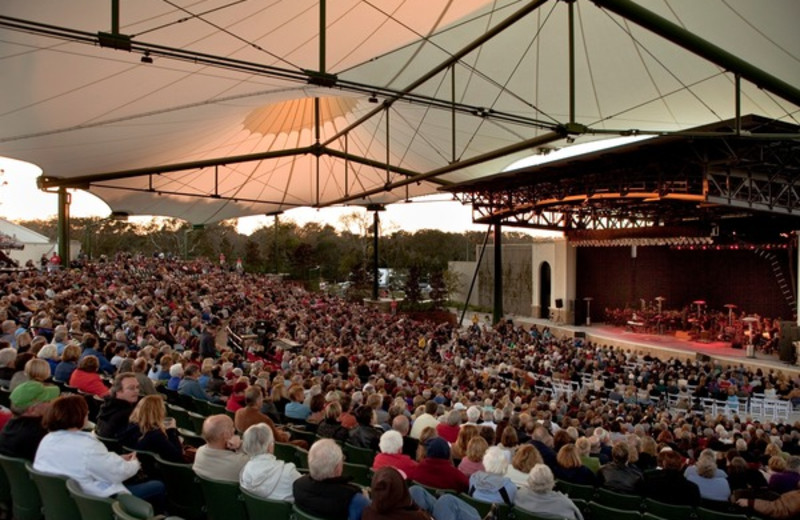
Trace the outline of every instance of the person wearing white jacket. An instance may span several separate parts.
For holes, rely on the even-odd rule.
[[[138,473],[141,465],[133,453],[123,456],[111,452],[89,432],[81,431],[88,417],[88,407],[84,398],[78,395],[61,396],[53,402],[45,414],[43,423],[49,432],[42,440],[35,455],[33,466],[38,471],[65,476],[77,481],[83,491],[88,494],[99,497],[109,497],[119,494],[131,493],[151,502],[157,507],[163,504],[165,489],[163,482],[152,480],[126,487],[123,482]]]
[[[241,488],[257,496],[268,499],[293,502],[293,482],[301,476],[293,463],[288,463],[278,459],[273,455],[274,445],[274,438],[271,430],[264,422],[250,426],[243,435],[242,449],[250,458],[241,471],[239,482]]]

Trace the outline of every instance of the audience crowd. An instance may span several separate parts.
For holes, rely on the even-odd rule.
[[[0,383],[9,393],[10,408],[0,412],[0,454],[31,459],[34,468],[73,477],[87,493],[103,496],[129,492],[150,500],[159,511],[165,510],[165,484],[149,477],[134,454],[116,456],[97,440],[112,439],[130,448],[154,452],[167,461],[190,463],[199,476],[238,482],[243,489],[263,497],[292,501],[312,514],[331,519],[433,517],[439,520],[478,519],[477,509],[454,495],[430,495],[430,488],[458,490],[480,500],[581,520],[583,515],[557,483],[591,485],[671,503],[722,509],[738,508],[784,519],[800,514],[800,424],[773,417],[749,415],[746,404],[755,397],[800,404],[800,380],[788,372],[655,355],[554,336],[549,329],[527,328],[505,319],[493,327],[474,321],[467,326],[414,320],[304,289],[275,277],[227,271],[209,262],[123,254],[75,269],[0,273]],[[205,443],[196,450],[183,441],[165,406],[165,396],[217,404],[221,410],[206,417],[201,431]],[[344,476],[342,444],[375,451],[372,496]],[[308,469],[275,457],[275,443],[291,443],[308,451]],[[310,443],[291,432],[298,426],[326,439]],[[71,445],[91,455],[72,461]],[[711,411],[702,404],[710,398],[721,404]],[[91,415],[86,402],[98,405]]]

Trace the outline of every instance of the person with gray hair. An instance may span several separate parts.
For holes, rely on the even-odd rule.
[[[472,424],[477,425],[481,418],[481,410],[477,405],[472,405],[467,409],[466,413],[467,421],[465,424]]]
[[[548,466],[544,464],[536,464],[530,471],[527,482],[527,486],[520,488],[515,497],[515,505],[526,511],[543,516],[573,520],[584,520],[580,511],[570,498],[560,492],[554,491],[555,481],[554,475]]]
[[[702,499],[719,502],[727,502],[731,493],[730,487],[725,473],[717,468],[715,452],[709,449],[705,449],[700,454],[694,466],[695,471],[690,472],[688,467],[685,473],[686,480],[694,483],[698,486],[700,493]]]
[[[498,446],[491,446],[486,451],[482,460],[484,470],[473,473],[469,480],[469,493],[473,498],[487,502],[502,503],[512,506],[517,490],[515,483],[506,475],[509,463],[505,451]]]
[[[333,439],[320,439],[312,445],[308,455],[309,472],[293,482],[293,493],[296,506],[304,512],[317,517],[333,520],[341,520],[345,518],[349,520],[360,520],[363,509],[368,505],[369,500],[361,491],[359,487],[349,482],[349,478],[342,476],[343,463],[344,457],[341,449]]]
[[[301,477],[294,464],[277,459],[274,455],[274,439],[272,429],[266,423],[259,423],[251,426],[244,432],[242,442],[242,451],[250,458],[241,471],[239,478],[240,487],[245,490],[265,499],[294,501],[293,492],[293,482]]]

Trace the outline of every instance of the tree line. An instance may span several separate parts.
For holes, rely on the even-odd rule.
[[[374,265],[374,247],[371,216],[354,213],[342,218],[338,231],[333,225],[312,222],[301,226],[288,219],[275,221],[255,230],[250,236],[238,233],[236,219],[203,226],[193,226],[182,220],[171,218],[152,219],[146,224],[99,218],[72,218],[70,224],[70,238],[80,242],[83,254],[94,259],[104,255],[111,256],[121,251],[149,255],[162,253],[187,258],[206,258],[216,261],[222,253],[231,267],[240,259],[247,272],[284,273],[291,279],[304,280],[314,279],[336,283],[348,281],[362,285],[370,283]],[[409,276],[438,287],[438,278],[445,277],[449,261],[476,261],[476,247],[484,243],[485,234],[473,231],[456,233],[427,229],[414,232],[396,230],[380,234],[378,244],[378,267],[391,268],[405,277]],[[23,226],[55,239],[57,230],[57,219],[21,221]],[[503,243],[530,242],[530,236],[517,232],[504,232]]]

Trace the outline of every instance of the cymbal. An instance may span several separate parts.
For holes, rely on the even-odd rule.
[[[722,307],[729,308],[737,308],[737,305],[733,304],[726,304]]]
[[[706,301],[702,300],[697,300],[692,303],[695,305],[705,305],[706,303]]]

